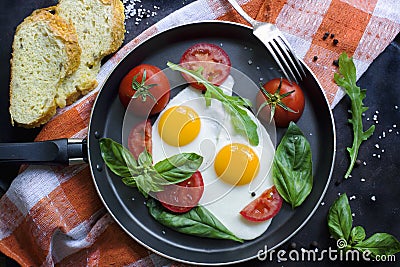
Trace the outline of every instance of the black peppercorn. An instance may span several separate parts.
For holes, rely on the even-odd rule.
[[[332,64],[336,66],[339,66],[339,60],[333,60],[333,63]]]
[[[318,56],[315,55],[313,58],[313,61],[317,61],[318,60]]]
[[[256,196],[256,193],[255,192],[251,192],[251,196],[254,197]]]
[[[329,36],[330,33],[329,32],[325,32],[325,33],[322,38],[324,40],[326,40]]]
[[[334,45],[337,45],[339,41],[336,39],[334,39],[333,42]]]

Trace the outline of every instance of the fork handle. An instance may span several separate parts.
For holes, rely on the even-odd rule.
[[[228,1],[239,14],[248,22],[254,27],[256,26],[257,22],[256,20],[255,20],[246,13],[238,3],[234,0],[228,0]]]

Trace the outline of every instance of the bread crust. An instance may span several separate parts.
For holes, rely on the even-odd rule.
[[[64,73],[60,73],[62,78],[74,72],[78,68],[80,61],[81,50],[78,42],[78,38],[74,27],[60,17],[49,12],[48,8],[36,10],[22,22],[17,26],[15,34],[16,39],[19,35],[20,30],[24,27],[30,27],[30,24],[34,25],[38,22],[45,22],[55,37],[62,42],[68,59],[62,67],[65,69]],[[38,127],[47,122],[55,115],[57,106],[55,100],[50,103],[46,103],[46,109],[32,121],[26,122],[20,121],[18,117],[13,112],[13,106],[14,92],[13,83],[16,78],[16,72],[19,71],[23,74],[24,70],[16,70],[14,64],[14,56],[19,53],[19,48],[16,44],[16,41],[14,38],[13,47],[12,57],[10,61],[11,65],[10,90],[10,105],[9,110],[11,117],[11,124],[27,128],[31,128]],[[26,105],[18,108],[25,110],[29,108],[27,103]],[[27,88],[29,91],[31,88]]]

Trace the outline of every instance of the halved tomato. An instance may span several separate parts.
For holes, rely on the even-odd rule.
[[[186,50],[182,56],[180,62],[181,66],[188,69],[193,70],[198,70],[200,67],[203,68],[202,76],[210,82],[215,85],[221,85],[226,79],[229,76],[231,67],[231,62],[229,57],[227,53],[220,47],[214,44],[208,43],[197,43]],[[181,75],[194,87],[201,90],[205,90],[206,89],[204,85],[199,83],[193,78],[185,74]]]
[[[188,211],[197,205],[204,191],[204,184],[202,176],[200,172],[196,171],[190,178],[182,182],[172,185],[168,185],[164,187],[164,191],[157,192],[156,197],[161,203],[164,207],[173,212],[179,213],[183,213]]]
[[[141,123],[138,124],[132,128],[129,134],[128,139],[128,148],[135,158],[136,159],[138,159],[139,154],[145,150],[146,149],[151,155],[152,151],[152,126],[150,120],[146,120]]]
[[[272,218],[278,213],[281,208],[283,202],[281,197],[277,191],[275,186],[272,187],[263,192],[260,196],[248,204],[245,208],[240,211],[240,214],[246,219],[250,221],[260,222],[261,221],[265,221]]]

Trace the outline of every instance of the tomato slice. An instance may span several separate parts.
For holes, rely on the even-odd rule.
[[[272,218],[278,213],[281,208],[283,202],[281,197],[274,186],[263,192],[260,196],[248,204],[245,208],[240,211],[240,214],[247,220],[256,222],[265,221]]]
[[[197,205],[204,191],[204,184],[202,176],[200,172],[196,171],[191,177],[184,181],[177,184],[172,185],[168,185],[164,187],[164,191],[157,192],[156,196],[163,206],[172,212],[181,213],[187,212]]]
[[[147,150],[151,155],[152,151],[152,126],[150,120],[146,120],[142,122],[133,127],[130,132],[128,138],[128,148],[135,158],[138,159],[139,154],[145,150],[143,149],[147,149]]]
[[[195,70],[201,67],[203,68],[203,76],[210,82],[215,85],[221,85],[226,79],[229,75],[231,67],[231,62],[229,57],[227,53],[220,47],[214,44],[206,43],[197,43],[186,50],[182,56],[180,62],[181,66],[188,69]],[[185,74],[181,75],[194,87],[201,90],[205,90],[206,89],[204,85],[199,83],[193,78]]]

